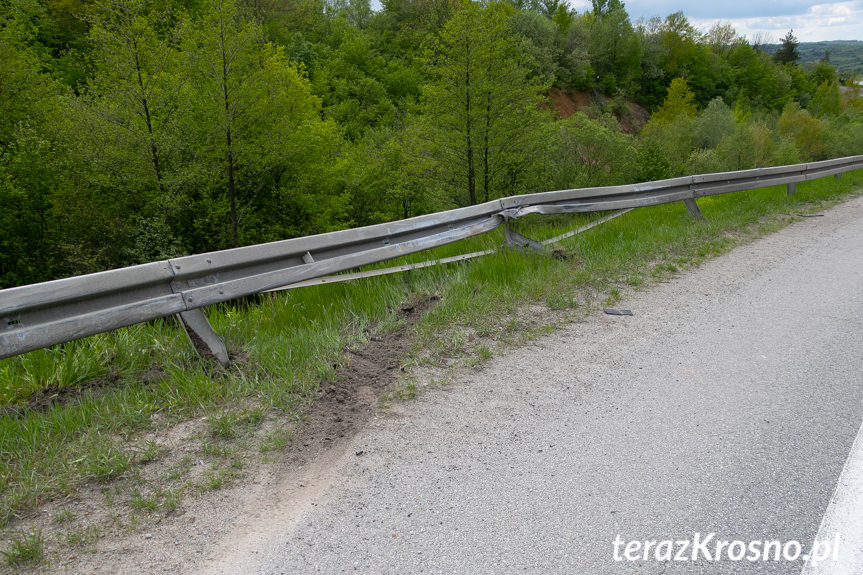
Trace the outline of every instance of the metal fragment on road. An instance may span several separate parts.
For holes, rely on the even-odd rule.
[[[603,308],[603,312],[609,315],[632,316],[635,314],[630,310],[621,310],[610,308]]]

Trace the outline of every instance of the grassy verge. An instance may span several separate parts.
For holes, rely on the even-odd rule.
[[[681,203],[639,210],[561,243],[555,257],[508,249],[480,259],[389,276],[280,292],[206,310],[215,330],[223,336],[235,359],[230,369],[199,359],[172,319],[157,321],[0,361],[0,523],[17,544],[3,553],[8,563],[41,559],[33,536],[15,535],[22,519],[48,501],[73,501],[83,487],[101,489],[106,506],[117,509],[118,525],[131,529],[142,516],[171,513],[188,495],[218,488],[239,478],[251,458],[265,459],[286,446],[301,407],[311,401],[321,380],[331,376],[346,347],[363,342],[373,331],[393,328],[398,304],[427,294],[441,299],[416,326],[416,350],[410,361],[447,365],[448,360],[479,362],[490,356],[497,341],[516,341],[548,327],[525,316],[526,307],[575,311],[615,300],[624,289],[646,285],[794,221],[801,212],[820,210],[851,194],[863,184],[863,172],[798,184],[796,196],[787,197],[783,186],[698,200],[706,220],[692,221]],[[595,214],[527,219],[517,223],[519,231],[537,239],[549,238],[600,216]],[[415,261],[452,255],[503,244],[501,232],[404,260]],[[64,531],[68,544],[85,544],[97,536],[98,526]],[[191,422],[182,451],[159,437]],[[412,398],[417,391],[409,380],[393,393],[395,398]],[[148,472],[148,462],[169,461],[157,477]],[[60,525],[75,522],[74,512],[56,514]]]

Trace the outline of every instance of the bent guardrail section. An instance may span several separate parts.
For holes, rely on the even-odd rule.
[[[621,210],[684,201],[693,215],[699,215],[696,198],[778,185],[789,185],[789,192],[800,182],[863,168],[863,155],[820,162],[733,172],[691,176],[630,185],[555,191],[509,197],[472,206],[382,224],[184,257],[70,278],[0,290],[0,359],[169,315],[179,314],[186,329],[195,333],[224,364],[228,355],[200,312],[202,307],[257,293],[282,288],[363,266],[438,247],[494,230],[506,221],[528,215]]]

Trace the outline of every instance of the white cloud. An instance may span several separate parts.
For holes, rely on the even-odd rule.
[[[725,0],[721,1],[687,0],[622,0],[634,24],[641,18],[648,19],[654,16],[663,18],[672,13],[680,11],[698,28],[705,31],[717,22],[729,23],[743,36],[751,38],[755,36],[769,36],[777,43],[792,28],[799,41],[808,42],[831,40],[863,40],[863,0],[815,4],[810,0]],[[592,10],[591,0],[570,0],[570,5],[580,13]]]
[[[812,5],[804,13],[774,16],[739,18],[722,18],[721,22],[731,24],[739,34],[751,38],[757,35],[763,36],[767,35],[777,42],[791,29],[799,41],[806,42],[833,40],[863,40],[863,0],[854,1]],[[719,19],[696,19],[690,21],[700,29],[707,30]]]
[[[760,17],[779,16],[804,13],[812,5],[812,0],[724,0],[720,2],[699,0],[623,0],[626,8],[634,20],[643,17],[659,16],[663,18],[671,13],[681,11],[690,19],[703,19],[722,20]]]

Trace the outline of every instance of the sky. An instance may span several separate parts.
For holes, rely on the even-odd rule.
[[[816,3],[810,0],[622,0],[633,24],[641,18],[646,20],[653,16],[664,17],[680,10],[698,30],[707,31],[716,23],[731,24],[739,35],[752,39],[757,38],[778,44],[791,29],[799,42],[813,42],[835,40],[863,40],[863,0]],[[591,9],[591,0],[571,0],[571,5],[581,13]]]

